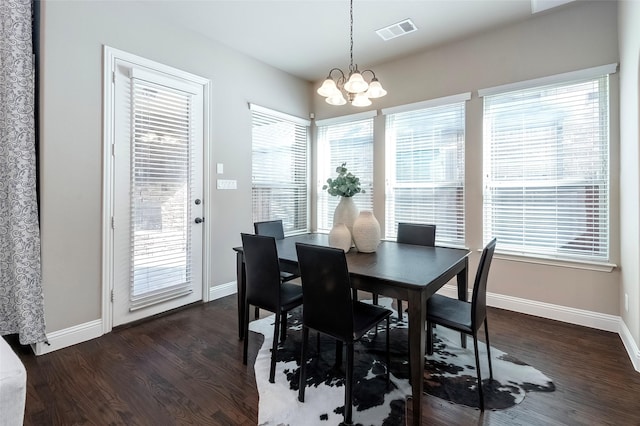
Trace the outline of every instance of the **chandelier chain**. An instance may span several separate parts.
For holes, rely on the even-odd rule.
[[[353,61],[353,0],[351,0],[350,3],[350,72],[354,72]]]

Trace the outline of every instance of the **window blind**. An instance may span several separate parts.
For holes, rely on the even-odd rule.
[[[189,220],[191,176],[190,165],[192,161],[192,105],[191,94],[139,79],[132,78],[132,87],[133,131],[131,178],[131,278],[130,311],[192,292],[191,273],[191,251],[189,234],[191,230]]]
[[[395,239],[397,234],[397,223],[402,222],[436,224],[436,243],[443,245],[463,246],[465,242],[464,190],[465,162],[465,100],[458,100],[453,103],[395,113],[386,115],[386,171],[387,175],[386,188],[386,238]]]
[[[489,95],[484,97],[484,166],[485,170],[484,195],[484,242],[497,236],[500,252],[585,261],[609,261],[609,96],[608,75],[600,76]]]
[[[252,209],[254,222],[281,219],[283,223],[285,234],[308,232],[308,221],[308,121],[287,116],[278,112],[251,105],[252,119]]]
[[[373,210],[373,117],[367,119],[328,125],[318,127],[318,155],[317,166],[318,172],[317,193],[317,227],[319,231],[329,231],[333,225],[333,214],[339,201],[339,197],[332,196],[322,189],[328,178],[336,178],[336,168],[345,162],[349,172],[360,178],[361,186],[365,191],[354,196],[353,201],[360,210]]]

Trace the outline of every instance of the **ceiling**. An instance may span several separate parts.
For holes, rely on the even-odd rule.
[[[349,17],[349,0],[146,0],[141,3],[149,14],[177,25],[183,26],[288,73],[310,81],[321,80],[333,66],[348,71],[350,42]],[[490,29],[531,18],[533,10],[540,11],[566,3],[572,0],[355,0],[353,5],[354,25],[354,62],[362,69]],[[374,30],[411,18],[418,30],[384,42]]]

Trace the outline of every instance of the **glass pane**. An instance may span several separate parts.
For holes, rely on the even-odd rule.
[[[137,81],[134,85],[134,110],[131,191],[132,224],[131,237],[132,254],[131,277],[131,291],[132,307],[135,307],[135,300],[150,299],[162,299],[162,295],[171,295],[176,291],[183,291],[190,281],[189,258],[189,234],[191,226],[189,221],[190,135],[190,96],[174,92]]]

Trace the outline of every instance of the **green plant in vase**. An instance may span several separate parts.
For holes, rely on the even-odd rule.
[[[331,196],[351,197],[359,193],[365,193],[366,191],[362,189],[359,178],[349,172],[346,166],[346,162],[336,168],[338,175],[335,179],[329,178],[327,179],[327,183],[321,188],[327,191]]]

